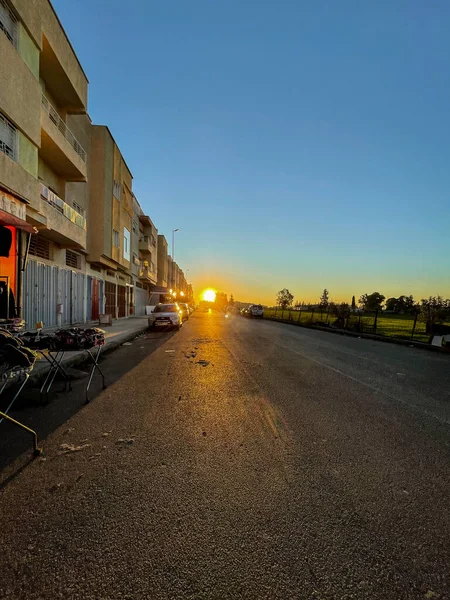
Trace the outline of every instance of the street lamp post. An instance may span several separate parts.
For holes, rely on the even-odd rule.
[[[172,280],[172,288],[175,289],[174,273],[175,253],[175,233],[179,231],[179,228],[177,228],[172,230]]]

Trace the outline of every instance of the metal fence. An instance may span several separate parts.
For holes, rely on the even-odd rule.
[[[428,343],[430,337],[426,330],[425,323],[418,320],[418,314],[410,315],[403,315],[388,313],[382,311],[368,312],[351,312],[340,316],[332,313],[329,307],[306,306],[298,309],[294,308],[283,309],[279,307],[268,307],[264,309],[264,318],[291,322],[306,326],[316,326],[333,327],[358,333],[367,333]]]
[[[37,322],[42,321],[46,327],[55,327],[57,324],[57,314],[55,302],[58,291],[58,267],[44,264],[33,260],[29,260],[24,276],[23,299],[23,314],[28,328],[34,328]]]
[[[34,328],[37,322],[42,321],[46,328],[58,326],[58,305],[60,305],[61,319],[61,325],[66,325],[86,322],[86,304],[87,294],[85,274],[49,265],[30,259],[24,274],[24,291],[23,314],[28,328]]]

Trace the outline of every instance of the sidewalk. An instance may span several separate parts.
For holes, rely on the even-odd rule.
[[[133,339],[142,333],[145,332],[148,326],[148,316],[140,316],[114,321],[112,326],[100,326],[96,323],[83,324],[81,327],[93,326],[99,327],[105,331],[105,344],[102,350],[102,354],[112,351],[124,343]],[[62,366],[69,367],[82,363],[86,360],[86,354],[84,350],[73,352],[67,352],[62,362]],[[29,380],[36,380],[43,376],[49,369],[49,363],[42,357],[36,362]]]

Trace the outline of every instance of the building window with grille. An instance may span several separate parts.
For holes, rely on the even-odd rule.
[[[78,254],[70,250],[66,250],[66,266],[68,266],[75,269],[81,269],[81,255]]]
[[[116,199],[120,201],[121,199],[122,186],[121,185],[118,181],[114,180],[113,189],[113,194]]]
[[[30,241],[29,254],[37,257],[43,259],[49,260],[53,260],[53,247],[50,241],[37,235],[32,235]]]
[[[117,230],[113,230],[113,246],[116,247],[120,247],[119,233]]]
[[[83,207],[78,204],[77,202],[73,201],[72,204],[75,211],[82,216],[86,215],[85,214],[85,211]]]
[[[4,153],[12,159],[16,161],[18,160],[18,134],[17,130],[13,124],[11,123],[0,113],[0,151]]]
[[[133,233],[138,234],[139,232],[139,225],[138,223],[134,218],[132,224],[132,229]]]
[[[18,46],[18,25],[17,20],[15,16],[9,7],[5,0],[0,0],[0,30],[2,30],[8,39],[14,46],[17,50]]]
[[[130,261],[130,231],[126,228],[124,226],[123,239],[123,258],[128,261]]]

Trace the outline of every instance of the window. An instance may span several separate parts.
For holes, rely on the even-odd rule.
[[[133,254],[133,263],[138,266],[140,266],[140,260],[138,256],[134,251]]]
[[[117,230],[113,230],[113,246],[118,247],[120,247],[119,233]]]
[[[18,160],[17,153],[18,147],[17,134],[17,130],[0,112],[0,151],[4,152],[8,156],[12,159],[16,161]]]
[[[74,210],[80,214],[82,216],[84,216],[85,212],[84,208],[77,203],[78,202],[73,201],[72,203]]]
[[[120,201],[121,199],[121,195],[122,187],[120,183],[118,181],[114,180],[113,189],[113,193],[114,197]]]
[[[72,268],[77,269],[81,269],[81,256],[78,254],[70,250],[66,250],[66,265]]]
[[[17,48],[18,44],[18,27],[17,20],[15,16],[10,9],[5,0],[0,0],[0,30],[3,30],[6,36],[13,45]]]
[[[124,241],[123,246],[123,258],[126,260],[130,261],[130,231],[124,227],[124,231],[123,238]]]
[[[29,254],[43,259],[49,260],[53,260],[53,247],[50,241],[37,235],[32,235],[30,241]]]
[[[153,311],[155,313],[174,313],[178,312],[177,307],[175,304],[160,304],[155,307]]]
[[[138,234],[139,230],[139,225],[138,223],[134,218],[132,224],[132,229],[133,233]]]

